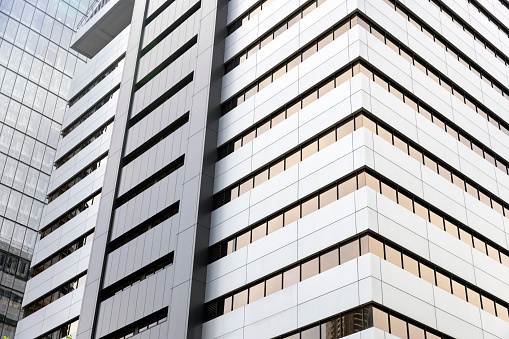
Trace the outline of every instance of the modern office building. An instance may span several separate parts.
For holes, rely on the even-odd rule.
[[[298,339],[375,338],[509,338],[509,18],[509,4],[504,0],[438,0],[422,1],[378,0],[112,0],[94,5],[93,14],[71,42],[74,49],[92,60],[73,82],[70,106],[65,116],[49,190],[49,204],[45,207],[23,306],[24,317],[19,323],[15,338],[61,338],[67,335],[80,339],[170,338],[231,339],[285,338]]]
[[[89,6],[89,0],[0,0],[0,7],[0,284],[0,337],[13,338],[20,315],[23,294],[29,275],[29,268],[33,253],[51,174],[63,116],[70,93],[71,77],[85,63],[86,57],[70,49],[71,38],[76,25],[83,17]]]

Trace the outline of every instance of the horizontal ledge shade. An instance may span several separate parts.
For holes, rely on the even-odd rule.
[[[464,300],[504,320],[509,322],[509,314],[508,303],[490,295],[475,286],[456,277],[450,273],[398,246],[393,244],[376,234],[368,232],[368,234],[360,235],[351,240],[344,241],[332,247],[289,267],[279,271],[225,296],[219,298],[206,304],[206,320],[210,320],[225,314],[300,282],[368,253],[371,253]]]

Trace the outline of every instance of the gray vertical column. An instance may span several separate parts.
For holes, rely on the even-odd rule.
[[[190,116],[190,128],[186,154],[185,174],[175,261],[175,274],[169,318],[169,332],[175,338],[201,338],[201,325],[203,321],[206,274],[206,267],[208,263],[208,255],[210,216],[212,209],[214,170],[217,159],[217,130],[221,109],[220,104],[221,80],[224,73],[224,43],[226,36],[227,0],[203,0],[201,4],[200,29],[198,35],[198,51],[195,63],[194,86]]]
[[[93,330],[98,302],[98,298],[106,252],[106,248],[113,208],[117,183],[120,173],[120,166],[125,136],[134,81],[144,17],[147,0],[136,0],[134,7],[129,39],[125,60],[125,64],[120,88],[117,108],[109,152],[109,156],[105,173],[101,199],[98,213],[87,278],[81,311],[78,332],[78,338],[93,338]]]
[[[223,74],[224,42],[226,35],[226,14],[227,0],[206,0],[201,2],[201,14],[194,19],[199,21],[199,28],[196,59],[189,61],[194,72],[193,88],[188,137],[185,141],[185,166],[180,170],[183,174],[180,207],[174,263],[174,277],[170,284],[173,291],[169,311],[169,321],[161,325],[166,327],[172,338],[200,338],[208,256],[210,214],[212,207],[214,165],[217,160],[217,124],[220,113],[220,101],[221,79]],[[99,305],[99,298],[106,258],[106,251],[112,219],[117,186],[121,171],[121,162],[129,118],[133,87],[146,7],[149,3],[144,0],[139,0],[135,2],[125,66],[119,96],[119,102],[116,115],[98,216],[78,332],[79,338],[96,338],[94,325],[97,321]]]

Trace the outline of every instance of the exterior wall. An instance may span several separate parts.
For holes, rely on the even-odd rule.
[[[30,261],[33,255],[51,173],[67,100],[71,97],[71,78],[86,62],[86,58],[70,49],[69,45],[76,25],[88,8],[89,0],[53,2],[49,1],[2,0],[0,4],[0,150],[0,212],[2,277],[0,289],[3,297],[0,303],[0,336],[13,337],[19,319],[24,290],[29,276]]]
[[[36,338],[79,317],[83,298],[84,286],[79,286],[76,290],[52,302],[48,305],[20,320],[16,333],[16,338]],[[93,243],[87,241],[85,245],[30,279],[27,284],[23,305],[25,307],[71,279],[87,272]],[[57,229],[38,241],[34,253],[31,266],[36,267],[81,237],[95,230],[99,204],[94,204]],[[42,215],[41,229],[62,215],[92,194],[102,188],[106,169],[104,165],[97,168],[51,202],[44,209]],[[49,184],[48,193],[53,193],[97,159],[108,153],[108,149],[111,139],[111,132],[107,132],[86,147],[65,164],[54,171]],[[126,51],[129,29],[126,29],[84,67],[73,81],[72,92],[74,96],[86,87]],[[57,152],[57,160],[87,138],[90,133],[114,117],[118,96],[118,91],[110,100],[59,141]],[[64,130],[106,94],[119,85],[124,62],[120,61],[119,66],[68,109],[64,118],[63,128]],[[70,334],[75,336],[76,328]]]
[[[119,88],[110,101],[60,141],[56,154],[59,159],[112,118],[115,125],[55,171],[49,183],[50,193],[107,151],[109,161],[49,204],[42,213],[42,228],[100,189],[102,199],[43,238],[38,244],[31,265],[36,267],[54,253],[55,245],[63,246],[94,229],[93,241],[29,280],[24,307],[67,280],[86,272],[86,283],[19,322],[18,338],[33,338],[79,318],[76,337],[110,339],[132,335],[136,338],[298,338],[296,333],[350,311],[373,305],[443,338],[506,338],[509,334],[509,167],[509,111],[505,102],[509,97],[509,35],[487,19],[488,14],[505,24],[509,9],[498,1],[471,1],[397,2],[415,15],[410,20],[390,5],[392,0],[316,0],[317,7],[230,70],[231,61],[312,2],[301,0],[265,1],[261,10],[230,34],[231,25],[259,4],[254,0],[207,1],[185,0],[135,1],[131,24],[91,61],[74,83],[74,95],[125,53],[120,65],[66,112],[64,128],[112,89]],[[353,258],[305,280],[300,274],[297,282],[252,302],[234,299],[246,289],[297,266],[351,240],[369,237],[383,241],[382,254],[362,250]],[[367,171],[397,190],[398,198],[390,199],[388,194],[359,180],[357,190],[305,215],[299,206],[298,219],[271,233],[267,225],[263,237],[244,239],[245,231],[316,196],[332,184]],[[378,123],[378,132],[364,123],[340,137],[303,157],[311,140],[321,140],[330,129],[348,121],[357,124],[361,112]],[[313,44],[317,50],[280,76],[228,108],[231,101]],[[432,282],[389,259],[389,247],[438,273]],[[298,149],[298,162],[257,185],[254,177]],[[439,273],[449,278],[449,290],[456,283],[482,295],[482,305],[440,288]],[[394,328],[383,330],[372,320],[366,320],[362,331],[348,338],[394,338]],[[350,26],[321,47],[322,37],[347,19]],[[276,113],[298,100],[300,109],[277,123]],[[337,79],[329,93],[317,92],[331,78]],[[433,213],[442,217],[442,229],[436,226]],[[273,125],[263,131],[262,124],[271,116]],[[413,22],[416,16],[425,23],[424,31]],[[340,71],[347,69],[349,75],[340,84]],[[488,41],[496,56],[478,42]],[[315,92],[315,100],[306,105],[307,94]],[[401,197],[411,197],[409,211]],[[254,137],[249,133],[255,125],[260,133]],[[498,306],[490,313],[489,299]],[[226,307],[229,297],[237,307]],[[229,144],[228,156],[220,151]],[[484,15],[475,6],[483,6]]]
[[[208,265],[205,303],[210,302],[239,290],[333,245],[370,230],[501,299],[508,302],[506,279],[508,268],[369,188],[363,188]],[[375,302],[442,333],[457,338],[506,337],[509,332],[508,323],[370,253],[206,322],[203,326],[203,338],[272,338],[312,324],[366,303]],[[370,168],[504,248],[509,249],[508,220],[370,131],[361,129],[344,138],[215,210],[211,213],[210,246],[223,241],[299,200],[358,169]],[[365,76],[359,74],[216,163],[214,193],[220,192],[341,121],[361,110],[366,110],[405,137],[441,159],[503,201],[507,201],[507,175]],[[360,26],[356,26],[223,116],[219,119],[218,146],[225,144],[349,63],[360,57],[506,159],[508,135],[495,128],[454,96]],[[504,98],[386,4],[376,0],[354,1],[328,0],[223,77],[221,96],[223,103],[353,12],[363,13],[391,36],[396,38],[506,121],[508,116]],[[506,87],[508,82],[507,67],[468,38],[467,34],[430,3],[405,2],[406,6]],[[226,38],[225,63],[306,2],[281,0],[272,3]],[[469,5],[459,1],[444,2],[502,51],[507,51],[508,38]],[[232,22],[246,12],[256,2],[231,0],[228,7],[228,22]],[[498,1],[483,3],[502,23],[508,12]],[[360,337],[369,337],[379,329],[362,331]]]

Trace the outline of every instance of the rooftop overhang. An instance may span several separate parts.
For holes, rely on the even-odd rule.
[[[111,0],[105,5],[83,25],[73,37],[71,44],[71,48],[89,58],[92,58],[103,48],[130,24],[133,12],[134,4],[134,0]]]

